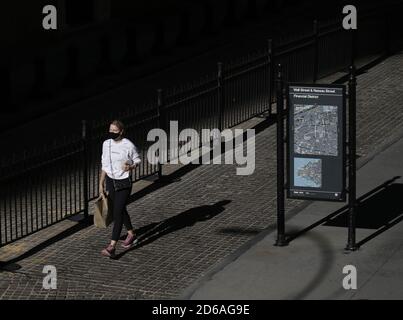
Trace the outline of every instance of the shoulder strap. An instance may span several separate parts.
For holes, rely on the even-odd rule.
[[[112,142],[111,138],[109,141],[109,155],[110,161],[111,173],[113,178],[112,179],[115,190],[116,188],[115,183],[115,179],[113,171],[112,161],[111,152],[111,140]]]

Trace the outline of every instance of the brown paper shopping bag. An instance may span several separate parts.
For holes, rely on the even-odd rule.
[[[110,201],[109,201],[107,196],[101,196],[96,200],[95,204],[94,209],[95,207],[94,214],[94,225],[99,228],[106,228],[110,225],[113,220],[113,218]]]

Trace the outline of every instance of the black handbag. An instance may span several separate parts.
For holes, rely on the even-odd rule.
[[[114,190],[117,191],[128,189],[130,189],[132,185],[131,179],[130,178],[126,178],[126,179],[117,180],[115,179],[111,179],[113,180]]]
[[[125,179],[112,179],[114,188],[115,191],[119,191],[129,189],[131,189],[132,183],[131,178],[129,177]],[[112,160],[111,155],[111,140],[109,146],[110,163],[112,174],[113,174]]]

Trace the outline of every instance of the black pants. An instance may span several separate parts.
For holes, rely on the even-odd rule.
[[[117,191],[114,190],[113,180],[106,175],[106,189],[109,193],[110,198],[113,211],[114,223],[112,235],[112,240],[117,241],[120,239],[120,235],[123,227],[123,224],[128,231],[133,229],[130,218],[127,211],[126,206],[128,199],[132,190],[128,189]]]

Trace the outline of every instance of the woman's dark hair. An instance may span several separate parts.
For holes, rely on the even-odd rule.
[[[111,123],[111,125],[115,125],[120,131],[120,132],[124,131],[125,127],[125,125],[119,120],[113,120]]]

